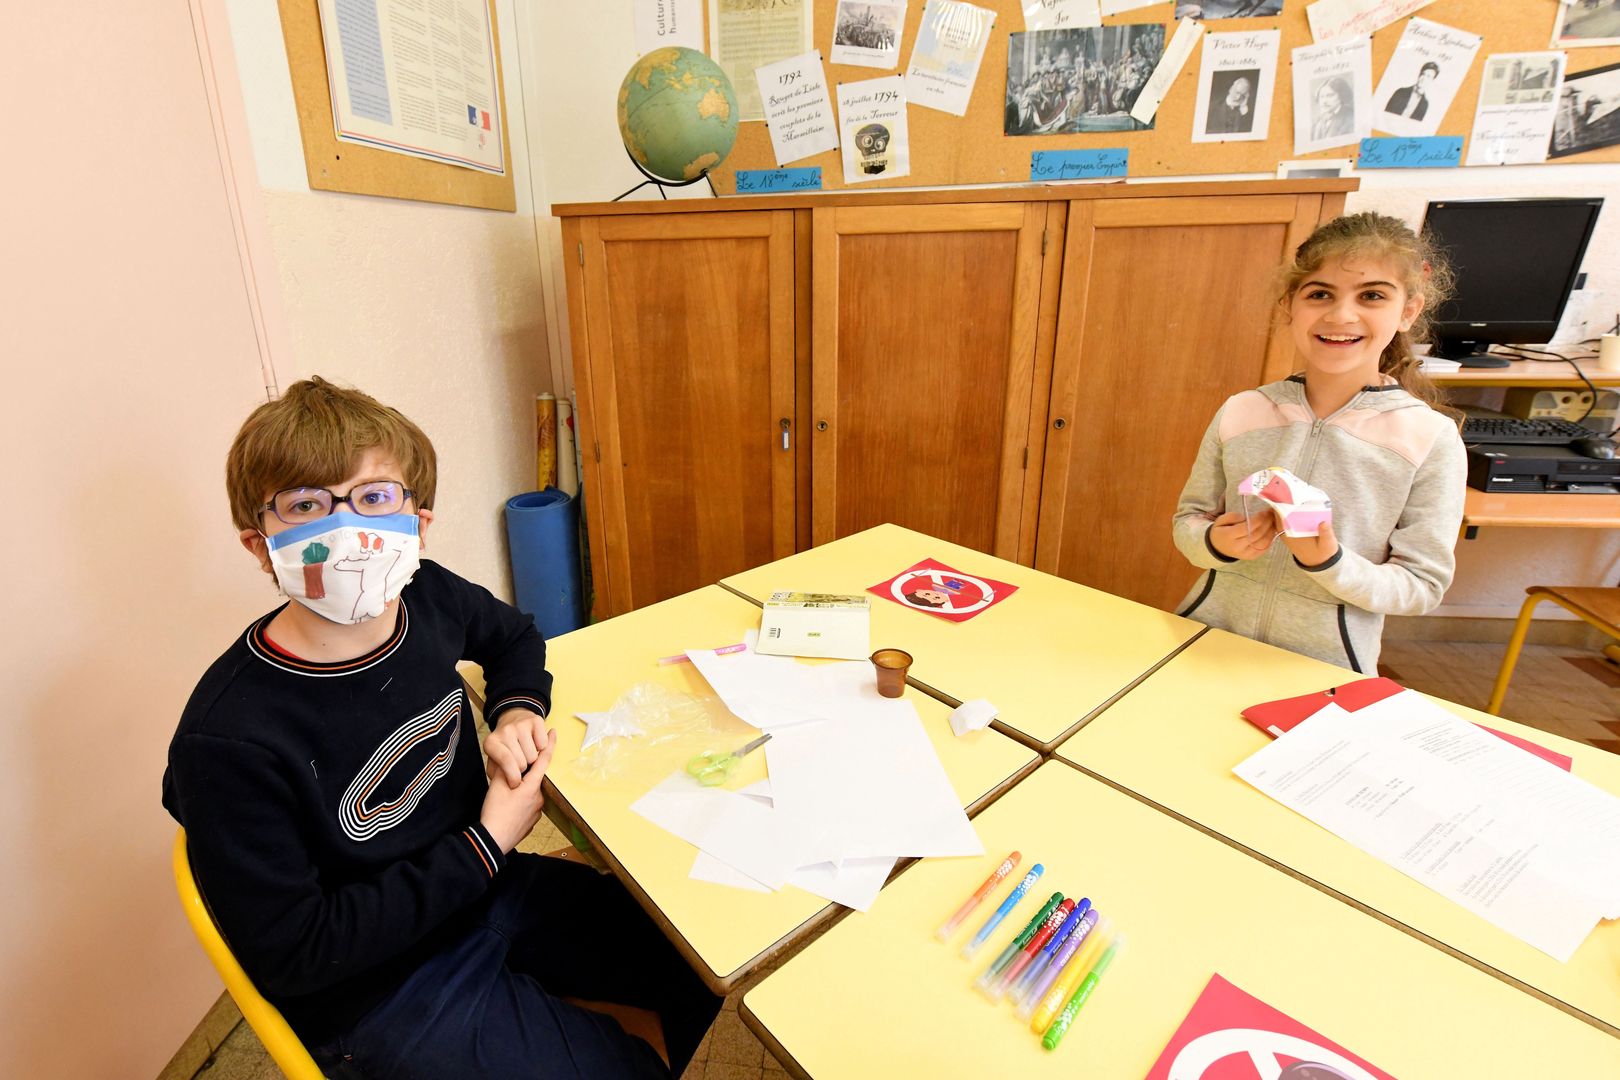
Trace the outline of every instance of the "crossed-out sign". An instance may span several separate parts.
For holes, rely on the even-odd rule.
[[[952,621],[965,621],[988,609],[1015,592],[1017,587],[988,578],[965,574],[934,560],[925,559],[890,579],[870,587],[868,591],[907,607]]]

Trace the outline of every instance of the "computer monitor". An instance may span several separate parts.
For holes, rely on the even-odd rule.
[[[1433,313],[1434,355],[1459,361],[1464,367],[1504,367],[1508,360],[1484,355],[1490,344],[1547,342],[1556,331],[1604,200],[1599,197],[1435,201],[1428,204],[1422,230],[1447,256],[1456,278],[1454,297]]]

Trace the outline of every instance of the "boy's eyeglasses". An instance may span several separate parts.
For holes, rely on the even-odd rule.
[[[336,496],[329,489],[313,487],[298,487],[281,490],[261,509],[270,511],[285,524],[296,525],[318,520],[333,513],[338,504],[347,503],[354,513],[364,516],[382,516],[395,513],[402,509],[406,500],[414,497],[414,493],[395,480],[358,484],[345,496]]]

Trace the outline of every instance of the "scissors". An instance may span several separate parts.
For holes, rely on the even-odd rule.
[[[734,751],[705,751],[693,757],[687,764],[687,772],[705,786],[718,786],[726,782],[731,772],[744,756],[761,746],[771,738],[771,734],[764,734]]]

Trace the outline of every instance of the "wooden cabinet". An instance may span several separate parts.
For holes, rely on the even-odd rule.
[[[895,193],[562,206],[573,363],[598,618],[644,606],[774,558],[890,521],[1162,607],[1175,603],[1194,575],[1169,542],[1169,517],[1205,425],[1224,396],[1288,372],[1292,350],[1271,317],[1270,285],[1277,263],[1320,221],[1337,214],[1353,181],[1322,180]]]

